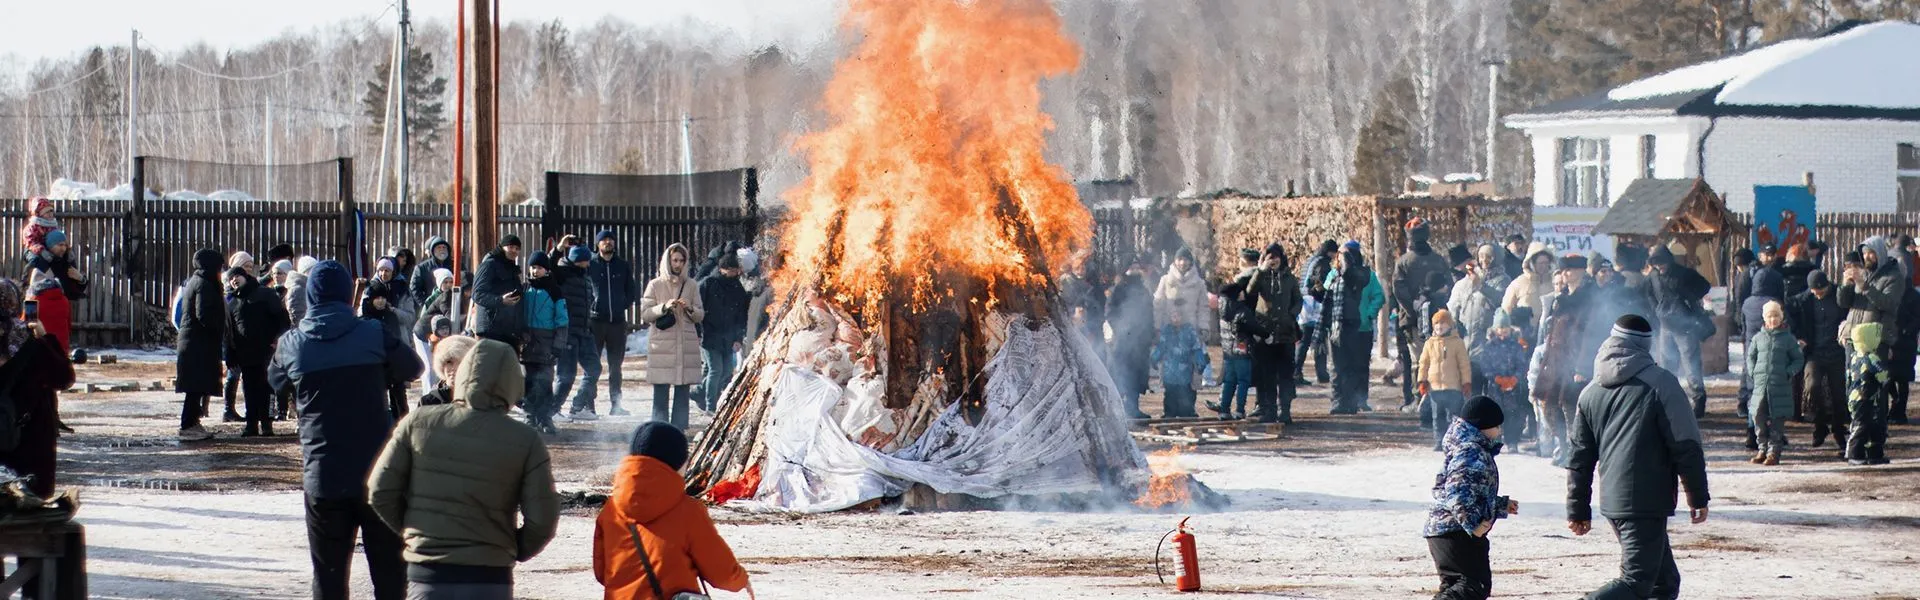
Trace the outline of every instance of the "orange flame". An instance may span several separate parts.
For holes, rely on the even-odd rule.
[[[799,139],[798,146],[809,162],[809,176],[789,196],[793,217],[784,230],[790,260],[778,283],[784,288],[813,285],[827,296],[873,310],[904,299],[921,308],[954,294],[934,273],[965,273],[996,285],[1030,286],[1046,275],[1033,268],[1037,258],[1059,265],[1090,241],[1092,221],[1062,169],[1045,161],[1045,137],[1054,121],[1040,110],[1040,80],[1076,69],[1080,49],[1064,32],[1060,16],[1044,0],[851,0],[841,26],[863,36],[854,52],[839,63],[825,93],[830,127]],[[1022,226],[1032,237],[1044,257],[1031,257],[1021,242]],[[1001,209],[1003,193],[1014,210]],[[888,299],[890,292],[911,296]]]
[[[1172,446],[1165,450],[1149,454],[1148,459],[1150,469],[1153,475],[1146,490],[1133,503],[1138,506],[1150,509],[1184,505],[1192,500],[1192,477],[1178,462],[1183,452],[1180,446]]]

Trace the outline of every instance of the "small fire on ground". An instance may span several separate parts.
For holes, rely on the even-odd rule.
[[[1180,464],[1183,448],[1177,445],[1148,455],[1148,461],[1152,476],[1146,490],[1133,502],[1137,506],[1149,509],[1186,506],[1192,502],[1194,482],[1191,476]]]

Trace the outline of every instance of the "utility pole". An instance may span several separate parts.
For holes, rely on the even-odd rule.
[[[125,177],[130,185],[134,178],[135,160],[137,153],[137,137],[138,91],[138,43],[139,35],[137,30],[132,30],[130,37],[128,60],[127,128],[126,140]],[[132,194],[141,194],[141,190],[132,190]]]
[[[683,112],[682,143],[684,184],[685,190],[684,200],[687,207],[695,206],[694,195],[693,161],[691,153],[691,117]]]
[[[463,218],[464,190],[466,178],[464,149],[466,142],[465,131],[467,95],[466,81],[467,63],[467,29],[466,10],[464,0],[456,0],[457,17],[456,32],[456,103],[455,130],[453,144],[453,188],[451,196],[452,228],[452,255],[457,262],[463,254]],[[456,286],[462,284],[462,269],[454,269]],[[469,268],[477,268],[479,262],[473,258],[468,258]]]
[[[495,29],[489,0],[473,0],[471,8],[474,67],[474,101],[475,124],[473,220],[470,238],[475,259],[497,246],[498,235],[496,182],[497,168],[497,61]]]
[[[400,141],[398,149],[398,196],[402,203],[411,202],[410,187],[410,121],[408,112],[409,64],[411,44],[410,35],[410,14],[407,0],[400,0],[400,12],[399,35],[401,46],[398,63],[400,75],[399,80],[398,106]]]
[[[1498,58],[1490,58],[1485,63],[1489,69],[1488,92],[1488,112],[1486,150],[1484,173],[1484,180],[1490,184],[1497,194],[1498,185],[1494,178],[1495,172],[1498,125],[1499,121],[1498,104],[1499,78],[1504,61]]]
[[[274,171],[275,155],[274,151],[275,141],[275,135],[273,123],[273,104],[269,95],[265,100],[265,123],[264,127],[265,147],[266,193],[265,200],[271,201],[275,198]]]

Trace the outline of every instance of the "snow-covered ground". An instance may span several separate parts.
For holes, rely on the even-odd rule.
[[[766,598],[1134,598],[1173,596],[1153,576],[1154,543],[1179,519],[1174,515],[966,512],[914,515],[852,514],[786,519],[720,513],[722,529]],[[1337,598],[1407,598],[1431,595],[1435,581],[1420,532],[1437,457],[1419,450],[1395,449],[1322,459],[1271,453],[1223,452],[1189,456],[1189,468],[1235,502],[1230,511],[1193,518],[1207,589],[1268,597]],[[1837,493],[1780,493],[1795,482],[1834,479],[1834,475],[1724,466],[1713,473],[1717,509],[1706,524],[1672,526],[1688,598],[1886,598],[1919,595],[1920,503],[1914,498],[1859,498]],[[201,493],[100,490],[88,494],[81,519],[89,525],[91,584],[96,598],[304,598],[307,570],[300,494],[296,492]],[[1501,523],[1492,533],[1498,597],[1569,598],[1602,584],[1616,572],[1617,546],[1603,526],[1584,538],[1568,535],[1561,514],[1564,472],[1532,457],[1502,456],[1503,483],[1522,506],[1521,516]],[[587,598],[601,593],[591,574],[592,513],[583,511],[565,516],[558,537],[544,554],[517,569],[518,598]],[[361,577],[356,594],[371,594]]]
[[[84,484],[80,520],[88,525],[91,594],[96,598],[306,598],[308,577],[296,444],[285,436],[265,441],[232,439],[233,424],[213,426],[227,434],[209,445],[180,446],[169,441],[178,396],[156,393],[67,395],[61,410],[80,433],[62,440],[63,485]],[[1410,598],[1431,596],[1437,584],[1420,530],[1439,456],[1427,450],[1412,415],[1387,410],[1398,390],[1375,386],[1376,413],[1328,418],[1324,386],[1314,386],[1295,407],[1298,421],[1277,444],[1204,447],[1183,457],[1184,466],[1233,502],[1227,511],[1194,516],[1206,590],[1238,596],[1285,598]],[[1163,514],[1076,514],[1040,512],[860,513],[802,517],[752,515],[715,510],[722,531],[750,571],[762,598],[1152,598],[1177,596],[1154,577],[1154,546],[1180,516]],[[1732,385],[1716,382],[1709,424],[1713,513],[1706,525],[1674,523],[1672,531],[1689,598],[1920,598],[1920,428],[1894,427],[1893,466],[1853,469],[1807,447],[1808,426],[1792,424],[1794,445],[1781,468],[1746,464],[1731,411]],[[1503,490],[1521,502],[1521,514],[1492,530],[1497,598],[1571,598],[1600,585],[1616,573],[1617,547],[1604,525],[1586,537],[1570,536],[1563,520],[1565,473],[1537,457],[1501,455]],[[518,598],[596,598],[601,592],[590,571],[593,510],[580,508],[564,515],[558,537],[542,555],[517,569]],[[563,435],[551,441],[563,491],[603,485],[639,416],[563,425]],[[648,399],[643,380],[627,385],[628,408],[643,413]],[[85,379],[138,366],[87,366]],[[356,597],[370,597],[362,566],[357,566]],[[205,491],[158,491],[125,486],[154,484]]]

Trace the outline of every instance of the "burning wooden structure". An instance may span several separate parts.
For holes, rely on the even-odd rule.
[[[1117,392],[1092,345],[1062,321],[1050,268],[1086,248],[1093,222],[1060,168],[1044,162],[1044,134],[1052,122],[1039,108],[1039,80],[1074,69],[1079,49],[1064,36],[1058,14],[1042,0],[851,0],[845,20],[864,35],[853,54],[839,64],[827,90],[828,128],[799,140],[810,166],[808,179],[787,194],[792,214],[781,234],[787,258],[775,278],[781,305],[727,389],[715,422],[699,440],[686,471],[689,491],[714,501],[793,511],[837,510],[904,495],[971,499],[968,504],[1043,501],[1055,506],[1126,505],[1145,493],[1155,476],[1128,434]]]

